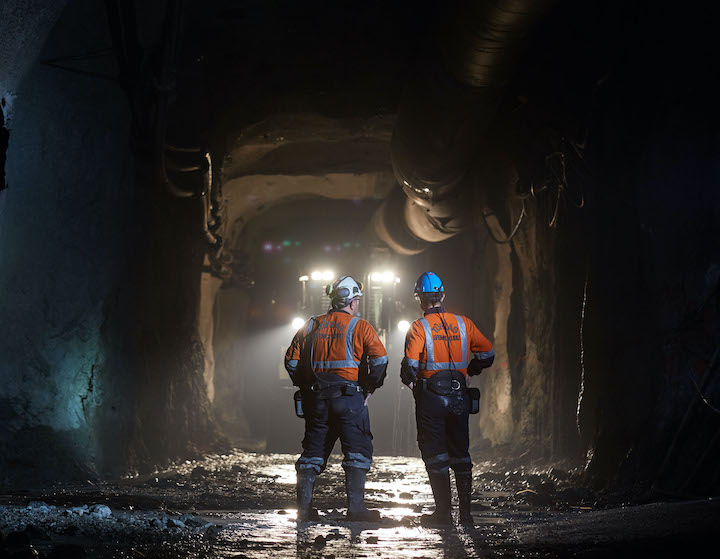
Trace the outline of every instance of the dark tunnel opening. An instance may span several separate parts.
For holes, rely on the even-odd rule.
[[[713,8],[704,13],[656,2],[484,1],[363,3],[230,1],[124,2],[6,0],[0,7],[0,448],[0,557],[31,545],[53,558],[66,537],[94,557],[159,552],[185,557],[277,554],[463,557],[678,555],[711,540],[720,490],[720,301],[718,77]],[[299,326],[329,310],[325,287],[346,274],[365,284],[356,315],[369,323],[388,353],[387,379],[367,402],[374,452],[364,499],[384,515],[381,523],[358,527],[347,520],[341,443],[314,487],[319,521],[296,525],[296,462],[306,422],[294,416],[294,387],[283,362]],[[468,416],[473,528],[459,524],[456,531],[423,527],[421,516],[438,503],[419,448],[415,395],[400,380],[408,327],[424,314],[412,293],[416,278],[431,270],[443,279],[446,312],[467,317],[491,341],[496,361],[470,384],[481,391],[479,414]],[[452,507],[460,512],[462,485],[452,483]]]

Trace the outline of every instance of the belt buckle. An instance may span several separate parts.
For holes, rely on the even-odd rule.
[[[454,390],[460,390],[461,386],[459,381],[456,379],[452,379],[451,382],[451,389]]]

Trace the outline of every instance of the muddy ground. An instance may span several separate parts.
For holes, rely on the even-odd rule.
[[[715,542],[715,533],[720,527],[719,500],[631,503],[581,487],[579,472],[558,467],[530,470],[507,463],[477,463],[474,472],[473,512],[475,528],[428,529],[419,525],[420,514],[432,511],[432,498],[422,462],[417,458],[377,456],[367,481],[367,504],[382,511],[383,521],[378,524],[345,522],[343,472],[336,456],[316,486],[315,503],[321,514],[318,522],[296,523],[294,505],[295,455],[260,454],[237,451],[184,463],[151,476],[135,477],[100,484],[58,485],[49,490],[7,491],[0,494],[0,557],[22,557],[225,558],[303,557],[308,558],[415,557],[419,558],[510,557],[703,557]]]

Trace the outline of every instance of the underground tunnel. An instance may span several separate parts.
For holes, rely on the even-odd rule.
[[[481,0],[366,2],[197,0],[5,0],[0,3],[0,489],[0,557],[578,557],[695,556],[714,542],[720,490],[720,126],[715,7],[643,1]],[[355,311],[387,351],[387,376],[366,401],[374,453],[363,496],[379,521],[352,521],[345,496],[343,450],[338,442],[314,485],[312,521],[298,517],[296,466],[307,421],[297,417],[286,351],[306,325],[328,313],[333,300],[324,290],[347,276],[364,285]],[[481,393],[478,413],[469,415],[470,521],[429,528],[421,520],[437,506],[415,413],[419,392],[401,380],[410,335],[424,314],[413,294],[417,279],[430,270],[443,280],[443,316],[466,316],[491,343],[495,362],[467,381]],[[375,358],[366,356],[354,365],[360,384]],[[452,510],[462,505],[460,486],[452,482]]]

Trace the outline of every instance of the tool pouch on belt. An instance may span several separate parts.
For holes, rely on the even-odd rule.
[[[443,396],[456,395],[461,396],[466,385],[465,378],[463,374],[456,371],[441,371],[422,381],[421,388],[432,392],[438,395]]]
[[[470,388],[468,389],[470,400],[470,414],[475,414],[479,413],[480,407],[480,399],[481,393],[479,389],[475,388]]]
[[[461,383],[456,379],[445,378],[439,379],[435,379],[434,376],[426,379],[425,387],[432,392],[441,396],[447,396],[453,393],[458,393],[462,387]]]

